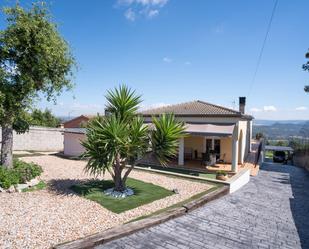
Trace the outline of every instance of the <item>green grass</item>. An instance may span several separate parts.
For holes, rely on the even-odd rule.
[[[23,189],[22,192],[30,192],[40,190],[45,189],[47,185],[46,184],[44,181],[40,181],[38,184],[30,188]]]
[[[273,151],[266,151],[265,156],[265,157],[270,158],[272,159],[273,157]]]
[[[194,200],[198,199],[203,196],[220,188],[224,185],[221,184],[214,184],[214,186],[207,190],[197,194],[183,201],[177,203],[166,208],[161,209],[154,212],[148,215],[141,216],[131,220],[128,222],[127,223],[133,222],[156,215],[158,215],[171,209],[180,207]]]
[[[133,189],[135,194],[131,196],[124,198],[116,198],[105,195],[103,191],[114,186],[113,181],[91,181],[81,184],[72,186],[71,189],[78,194],[90,200],[97,202],[104,207],[111,211],[115,213],[120,213],[154,201],[160,199],[164,198],[173,194],[173,192],[168,190],[164,188],[153,184],[130,178],[127,181],[127,186]]]
[[[214,173],[207,173],[195,170],[193,170],[178,168],[167,167],[148,165],[137,165],[140,167],[150,168],[155,170],[159,170],[169,172],[183,174],[187,175],[196,176],[208,179],[216,179],[216,174]]]

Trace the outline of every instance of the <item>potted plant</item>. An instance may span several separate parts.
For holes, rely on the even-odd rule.
[[[216,179],[220,180],[225,181],[228,179],[228,176],[226,172],[222,170],[220,170],[216,172]]]

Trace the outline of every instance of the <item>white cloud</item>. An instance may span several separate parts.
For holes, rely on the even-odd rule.
[[[187,61],[183,64],[187,65],[191,65],[191,62],[189,61]]]
[[[167,63],[171,63],[173,60],[172,59],[168,57],[164,57],[163,60],[163,62]]]
[[[127,20],[131,21],[135,21],[136,15],[134,11],[130,8],[128,9],[127,10],[124,15],[125,16]]]
[[[258,108],[251,108],[250,111],[253,112],[261,112],[262,110]]]
[[[308,108],[304,106],[298,106],[300,107],[296,107],[295,110],[298,111],[306,111]]]
[[[273,112],[277,111],[277,108],[275,106],[269,105],[271,106],[264,106],[263,109],[264,111],[269,112]]]
[[[153,10],[149,10],[147,14],[148,17],[151,18],[152,18],[158,15],[159,14],[159,10],[155,10],[157,9]]]
[[[124,6],[129,9],[127,9],[124,14],[126,18],[127,19],[131,21],[135,21],[138,15],[143,16],[147,18],[153,18],[159,15],[160,11],[159,12],[159,8],[161,8],[167,4],[168,0],[118,0],[117,3],[118,6]]]

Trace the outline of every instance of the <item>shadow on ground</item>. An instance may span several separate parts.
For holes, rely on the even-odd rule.
[[[84,181],[76,179],[54,179],[48,182],[48,190],[56,194],[61,195],[77,195],[77,193],[72,190],[71,187],[75,185],[79,185],[86,182],[84,179]]]
[[[284,176],[274,179],[273,181],[284,184],[290,184],[294,198],[290,198],[290,205],[293,217],[298,234],[300,239],[301,245],[303,249],[309,249],[309,173],[302,168],[294,166],[271,163],[265,162],[262,170],[285,173],[289,176]]]

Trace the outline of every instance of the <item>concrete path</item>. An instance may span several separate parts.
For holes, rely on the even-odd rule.
[[[127,237],[122,238],[97,247],[97,249],[128,248],[215,248],[223,249],[230,248],[287,248],[294,249],[301,248],[305,249],[309,248],[309,174],[300,168],[270,163],[265,163],[257,177],[252,177],[250,182],[237,192],[210,203],[186,215],[148,229],[143,230]]]

